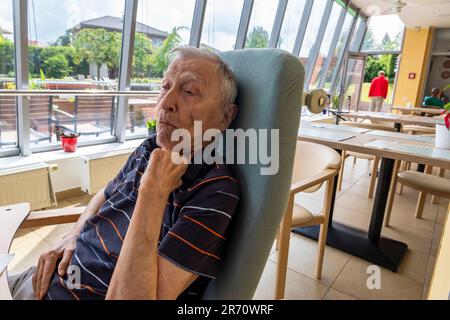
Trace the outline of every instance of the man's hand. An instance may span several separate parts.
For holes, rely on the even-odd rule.
[[[53,248],[40,256],[36,270],[32,278],[33,287],[36,298],[40,300],[47,293],[51,279],[57,267],[59,276],[64,276],[74,253],[78,236],[70,234],[66,236]],[[61,258],[61,261],[58,263]]]
[[[176,164],[173,160],[173,158],[180,157],[170,151],[161,149],[155,149],[152,153],[146,170],[140,181],[139,191],[149,192],[150,191],[155,191],[167,198],[171,192],[182,185],[182,181],[181,179],[187,168],[186,161],[177,161],[181,164]]]

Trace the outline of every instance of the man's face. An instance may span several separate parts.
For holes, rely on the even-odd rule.
[[[173,61],[169,67],[164,77],[160,94],[158,98],[157,111],[158,116],[157,127],[157,142],[160,147],[171,150],[179,141],[171,141],[172,132],[177,129],[186,129],[190,134],[192,139],[191,144],[193,143],[194,135],[194,121],[201,121],[203,131],[210,129],[218,129],[222,131],[226,129],[235,116],[236,110],[236,105],[224,106],[220,77],[214,70],[214,62],[197,59],[179,59]]]

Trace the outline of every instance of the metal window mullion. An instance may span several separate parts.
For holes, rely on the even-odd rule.
[[[119,73],[119,78],[118,91],[129,91],[132,69],[132,64],[134,49],[134,44],[136,25],[136,18],[137,14],[138,0],[125,0],[125,10],[123,22],[122,41],[120,66]],[[116,128],[115,132],[118,142],[124,142],[125,140],[128,109],[128,97],[118,96],[117,105],[116,122],[115,124]]]
[[[311,15],[313,4],[313,0],[306,0],[306,1],[299,26],[294,46],[292,53],[296,56],[298,57],[300,53],[307,26]]]
[[[328,52],[325,63],[322,70],[322,74],[321,78],[319,82],[319,88],[323,88],[327,75],[329,67],[330,68],[334,52],[338,43],[338,41],[342,32],[343,27],[347,12],[347,10],[343,8],[342,9],[340,16],[339,16],[336,28],[332,41],[331,45]]]
[[[243,7],[240,21],[235,45],[235,50],[242,49],[244,48],[244,46],[248,29],[252,12],[254,1],[255,0],[244,0],[244,3]]]
[[[306,69],[306,73],[304,85],[305,92],[309,87],[310,82],[312,77],[313,71],[319,52],[324,36],[328,22],[332,9],[333,3],[334,5],[334,0],[327,0],[320,26],[319,25],[318,35],[315,42],[310,51],[308,58],[308,63]]]
[[[329,92],[334,93],[336,84],[337,84],[337,78],[339,74],[345,54],[348,51],[351,40],[357,24],[358,18],[358,14],[354,19],[352,23],[350,31],[345,42],[344,48],[343,49],[339,57],[332,77],[331,84]],[[359,30],[355,31],[358,32]]]
[[[276,48],[276,47],[278,43],[281,30],[288,2],[288,0],[279,0],[279,1],[275,18],[270,38],[269,43],[269,48]]]
[[[359,37],[356,41],[357,45],[356,46],[356,50],[353,51],[358,52],[360,52],[362,48],[363,42],[364,39],[368,30],[368,24],[367,22],[363,22],[362,25],[363,26],[362,29],[361,33],[358,35]]]
[[[207,0],[196,0],[193,19],[192,24],[189,45],[192,46],[199,47],[200,45],[202,31],[207,2]]]
[[[20,90],[27,90],[29,86],[28,53],[28,0],[13,0],[14,40],[15,62],[15,72],[16,88]],[[17,130],[18,144],[21,154],[25,156],[31,155],[30,138],[29,98],[25,96],[17,97]]]

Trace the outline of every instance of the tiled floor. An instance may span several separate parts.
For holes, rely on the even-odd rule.
[[[444,219],[447,213],[448,201],[440,200],[439,205],[432,205],[429,199],[424,212],[424,219],[414,219],[414,211],[418,193],[406,186],[402,195],[397,195],[394,204],[390,228],[383,228],[382,235],[406,242],[409,249],[397,273],[381,268],[381,289],[368,290],[367,285],[368,274],[366,269],[372,264],[330,247],[326,247],[322,279],[318,280],[314,279],[314,270],[317,245],[314,241],[292,234],[290,245],[285,299],[332,299],[336,300],[359,299],[421,299],[426,296],[435,262]],[[334,217],[336,221],[367,230],[370,220],[370,214],[373,200],[367,198],[367,188],[369,181],[370,162],[359,159],[355,166],[351,157],[347,162],[342,192],[338,192]],[[57,242],[74,225],[65,223],[65,225],[23,230],[19,231],[13,243],[11,251],[17,254],[9,267],[9,272],[20,272],[37,263],[38,256]],[[273,299],[277,253],[273,247],[254,297],[254,299]],[[296,201],[316,212],[321,210],[324,190],[320,189],[316,194],[301,194]],[[86,205],[90,198],[86,194],[59,201],[59,207]]]

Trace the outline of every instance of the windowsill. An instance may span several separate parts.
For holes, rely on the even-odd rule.
[[[1,158],[0,161],[0,170],[8,169],[23,166],[44,162],[52,163],[59,160],[77,158],[81,156],[91,156],[97,154],[107,153],[121,151],[129,149],[134,149],[140,145],[146,138],[129,140],[128,140],[123,143],[109,143],[105,144],[82,147],[77,148],[77,151],[73,153],[68,153],[61,150],[37,153],[29,156],[16,156]]]

